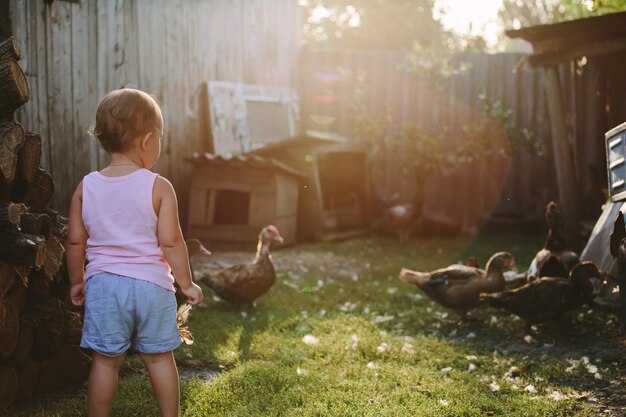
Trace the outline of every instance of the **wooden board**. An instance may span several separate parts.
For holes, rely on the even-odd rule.
[[[617,263],[610,253],[610,237],[613,232],[614,224],[619,211],[626,212],[626,206],[623,201],[615,202],[607,201],[603,211],[598,219],[586,244],[580,256],[581,260],[587,260],[592,261],[597,265],[600,270],[605,271],[617,276]]]
[[[260,148],[267,144],[277,142],[294,136],[297,132],[297,124],[299,119],[298,98],[290,88],[225,82],[208,82],[208,107],[210,115],[211,136],[209,147],[216,154],[240,153]]]

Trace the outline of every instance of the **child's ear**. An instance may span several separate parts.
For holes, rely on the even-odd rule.
[[[140,145],[141,149],[145,151],[146,150],[148,149],[150,145],[150,141],[151,135],[154,135],[150,132],[148,132],[140,137]]]

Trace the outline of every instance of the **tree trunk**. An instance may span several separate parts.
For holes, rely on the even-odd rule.
[[[7,298],[0,299],[0,356],[7,357],[12,355],[15,350],[18,338],[19,330],[19,319],[17,310],[14,304],[10,302]]]
[[[7,58],[11,58],[17,61],[21,60],[22,56],[21,50],[18,43],[15,38],[12,36],[5,40],[0,43],[0,60],[3,60]]]
[[[14,111],[30,100],[30,93],[28,84],[24,73],[16,61],[11,58],[0,60],[0,120],[12,120]]]
[[[10,184],[14,182],[17,165],[17,155],[24,142],[24,131],[21,125],[15,122],[6,122],[0,124],[0,171],[3,175],[7,183]],[[0,97],[2,97],[1,92]]]
[[[47,207],[54,193],[55,189],[53,180],[50,174],[39,167],[38,171],[32,184],[27,184],[23,187],[17,187],[14,191],[12,196],[16,201],[20,201],[26,205],[31,212],[43,212]]]
[[[20,224],[20,228],[23,233],[31,234],[41,236],[47,240],[49,249],[50,243],[50,239],[52,234],[53,224],[51,218],[47,214],[35,213],[26,213],[21,216]]]
[[[18,154],[18,167],[22,177],[29,184],[33,182],[36,176],[40,162],[42,147],[42,141],[40,135],[32,132],[24,132],[24,144]]]
[[[13,264],[32,266],[38,268],[43,265],[45,258],[46,250],[45,239],[39,236],[19,233],[17,232],[5,232],[0,235],[0,258]]]
[[[18,388],[18,378],[16,370],[10,366],[0,366],[0,410],[4,409],[11,405],[15,399]]]

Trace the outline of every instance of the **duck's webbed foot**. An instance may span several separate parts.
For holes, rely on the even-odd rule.
[[[557,326],[560,333],[567,336],[576,336],[574,337],[583,336],[589,334],[591,330],[584,324],[568,315],[566,315],[558,319],[555,323]]]
[[[460,322],[468,323],[481,321],[480,320],[480,319],[469,315],[467,311],[462,311],[456,310],[456,312],[460,317]]]

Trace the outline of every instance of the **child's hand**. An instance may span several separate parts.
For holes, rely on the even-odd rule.
[[[194,305],[198,305],[203,299],[203,293],[201,288],[196,284],[192,282],[191,286],[185,289],[181,289],[183,293],[189,299],[189,304]]]
[[[84,282],[80,282],[82,283],[72,285],[70,293],[70,297],[72,302],[75,306],[79,306],[83,305],[85,300],[84,287]]]

